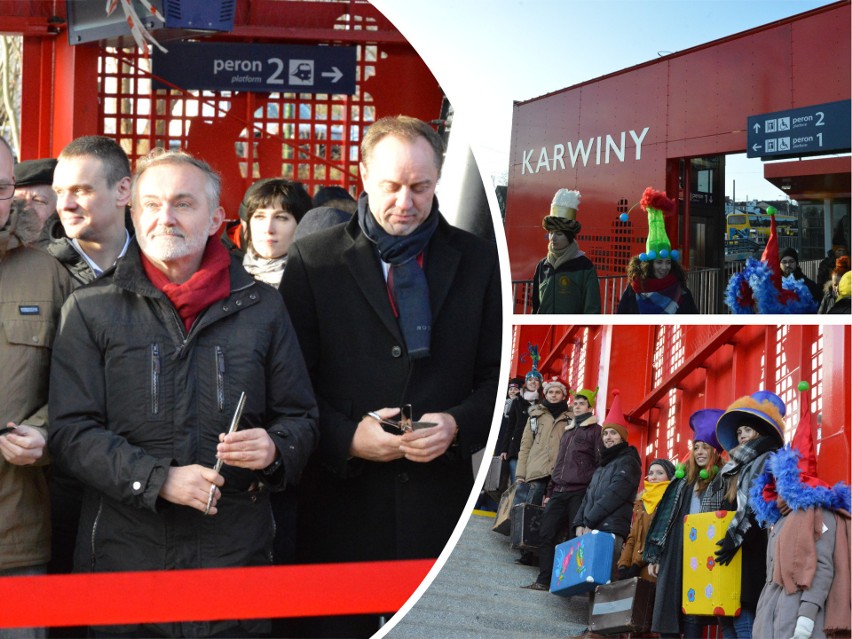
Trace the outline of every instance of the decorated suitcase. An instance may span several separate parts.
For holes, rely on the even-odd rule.
[[[634,578],[597,586],[595,590],[594,600],[589,628],[592,632],[605,633],[636,632],[645,632],[650,629],[653,613],[655,585],[635,576]]]
[[[513,507],[511,511],[511,547],[515,549],[528,550],[540,547],[539,530],[544,507],[532,504],[520,504]]]
[[[562,596],[569,596],[594,590],[597,585],[610,583],[611,577],[615,538],[613,534],[595,530],[555,546],[553,569],[550,588],[550,592]]]
[[[740,615],[740,601],[742,558],[742,553],[738,551],[731,562],[726,566],[715,564],[715,552],[718,548],[717,542],[722,539],[734,515],[734,511],[716,511],[714,512],[687,515],[684,520],[682,609],[685,614],[699,615],[736,616]]]

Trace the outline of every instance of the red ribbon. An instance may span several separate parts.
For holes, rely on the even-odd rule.
[[[397,611],[420,584],[434,564],[434,560],[408,560],[402,561],[169,571],[104,573],[0,578],[0,627],[35,627],[97,625],[194,620],[269,618],[382,613]]]

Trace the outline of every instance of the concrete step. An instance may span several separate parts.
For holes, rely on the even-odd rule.
[[[520,553],[510,548],[509,537],[492,532],[493,517],[474,511],[456,547],[438,575],[418,602],[385,636],[389,639],[420,639],[437,637],[443,639],[558,639],[581,634],[588,622],[588,599],[587,595],[563,598],[544,591],[525,590],[519,587],[534,582],[539,569],[513,563]]]

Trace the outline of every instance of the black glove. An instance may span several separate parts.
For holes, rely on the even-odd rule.
[[[629,579],[639,576],[641,569],[638,564],[634,564],[628,567],[619,567],[618,572],[618,580],[622,580]]]
[[[724,538],[716,544],[721,547],[715,552],[715,560],[717,564],[726,565],[730,563],[739,549],[739,547],[730,535],[726,534]]]

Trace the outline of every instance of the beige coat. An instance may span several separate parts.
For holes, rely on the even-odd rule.
[[[571,417],[569,413],[564,413],[554,419],[548,410],[541,404],[535,404],[529,410],[530,418],[528,419],[523,433],[519,451],[516,478],[523,481],[530,481],[549,478],[556,462],[561,438],[570,423]],[[534,435],[532,426],[534,419],[536,423],[536,432]]]
[[[0,421],[4,427],[7,422],[22,423],[38,427],[45,426],[48,382],[51,347],[58,322],[61,305],[71,290],[70,278],[59,262],[40,250],[23,246],[14,230],[19,214],[13,211],[9,223],[0,232],[0,414]],[[40,565],[48,562],[50,551],[49,503],[44,467],[46,460],[35,466],[18,466],[10,464],[0,455],[0,570]]]

